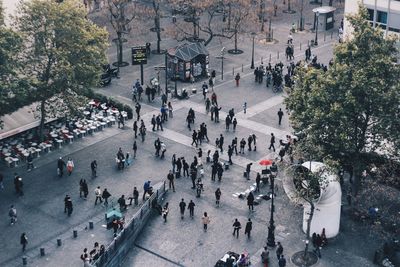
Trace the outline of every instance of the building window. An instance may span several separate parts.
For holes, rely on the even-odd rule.
[[[389,27],[389,31],[400,33],[400,29]],[[399,0],[399,1],[400,1],[400,0]]]
[[[374,14],[374,10],[372,9],[367,9],[368,11],[368,15],[369,15],[368,19],[369,21],[373,21]]]
[[[378,23],[387,24],[387,12],[379,11],[377,11],[377,21]]]

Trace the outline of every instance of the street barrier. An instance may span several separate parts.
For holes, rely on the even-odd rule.
[[[158,187],[156,191],[150,198],[146,200],[137,212],[129,219],[125,218],[127,222],[122,230],[106,248],[105,251],[96,261],[92,262],[92,266],[101,267],[107,266],[108,267],[114,267],[121,266],[126,256],[130,249],[134,246],[134,242],[144,226],[146,225],[148,220],[152,214],[152,203],[156,202],[160,203],[164,197],[164,196],[167,191],[166,187],[166,183],[164,180]],[[152,187],[156,189],[156,186]]]

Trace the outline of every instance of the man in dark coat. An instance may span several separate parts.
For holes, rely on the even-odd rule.
[[[63,172],[64,168],[66,165],[66,164],[61,157],[60,157],[57,162],[58,172],[59,177],[62,177],[63,176]]]
[[[254,196],[252,192],[251,191],[247,197],[247,204],[249,208],[250,211],[250,208],[253,212],[254,210]]]
[[[182,198],[180,203],[179,204],[180,211],[181,215],[181,219],[185,218],[184,217],[184,214],[186,206],[186,203],[185,203],[183,198]]]
[[[248,238],[250,238],[250,234],[252,229],[252,222],[250,218],[249,217],[247,224],[246,222],[245,230],[245,234],[249,235],[248,236]]]

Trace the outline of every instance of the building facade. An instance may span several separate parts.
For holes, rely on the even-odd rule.
[[[345,0],[345,8],[344,10],[345,16],[349,14],[353,14],[357,12],[359,3],[360,3],[366,7],[368,11],[369,17],[368,19],[374,27],[380,27],[384,32],[386,36],[389,34],[396,34],[400,36],[400,0]],[[348,22],[345,17],[344,22],[344,30],[343,28],[345,38],[351,35],[351,29]]]

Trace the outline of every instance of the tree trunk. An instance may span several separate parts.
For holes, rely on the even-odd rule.
[[[304,0],[301,0],[300,15],[300,19],[299,30],[302,31],[304,30],[303,14],[304,4]]]
[[[315,207],[313,202],[311,201],[309,202],[310,206],[310,212],[309,217],[307,221],[306,239],[306,246],[304,252],[304,257],[306,257],[308,252],[309,243],[310,235],[311,223],[313,218]]]
[[[121,66],[123,61],[123,45],[122,34],[121,32],[117,32],[118,46],[118,65]]]
[[[157,36],[157,53],[160,54],[160,46],[161,38],[161,34],[160,19],[158,15],[157,15],[155,19],[155,24]]]
[[[237,48],[238,50],[237,45],[237,31],[235,31],[234,44],[235,48],[235,52],[237,52]]]
[[[43,134],[45,121],[46,119],[45,102],[45,100],[41,100],[40,105],[40,110],[41,114],[39,130],[39,141],[42,142],[43,140],[44,135]]]

